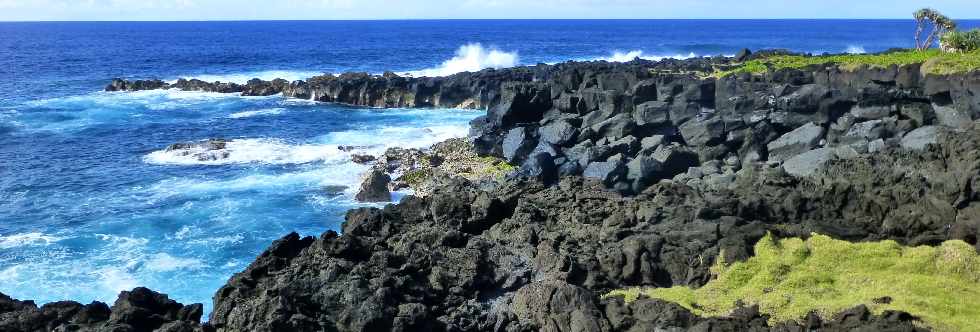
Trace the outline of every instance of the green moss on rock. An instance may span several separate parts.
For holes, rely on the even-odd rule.
[[[728,70],[716,72],[714,76],[723,77],[734,74],[746,73],[759,74],[764,73],[771,69],[776,70],[789,68],[800,69],[818,65],[836,65],[846,70],[851,70],[865,66],[875,68],[884,68],[895,65],[923,64],[922,73],[927,74],[946,75],[980,70],[980,51],[953,53],[945,53],[935,49],[927,50],[913,50],[876,54],[852,54],[817,56],[781,55],[748,61]]]
[[[699,315],[708,316],[724,316],[730,314],[738,301],[751,305],[755,304],[775,322],[803,319],[808,312],[815,311],[824,318],[862,303],[878,314],[886,310],[902,310],[921,318],[929,326],[940,331],[978,331],[977,320],[980,315],[980,259],[974,247],[962,241],[948,241],[939,246],[904,247],[893,241],[854,243],[834,239],[821,235],[814,235],[806,240],[793,238],[776,241],[769,235],[755,245],[755,257],[728,265],[718,261],[713,271],[717,277],[699,289],[680,287],[650,289],[638,288],[613,291],[606,296],[623,296],[629,302],[643,296],[675,302]]]

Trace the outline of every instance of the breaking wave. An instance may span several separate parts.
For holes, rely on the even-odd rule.
[[[472,43],[460,47],[453,58],[447,60],[437,67],[415,71],[406,72],[405,74],[418,77],[430,77],[447,76],[462,72],[473,72],[489,68],[493,68],[497,69],[517,66],[519,63],[519,57],[517,52],[506,52],[493,47],[485,47],[479,43]]]
[[[217,165],[254,163],[277,164],[302,164],[325,160],[339,157],[342,153],[336,145],[320,144],[309,144],[293,145],[277,139],[257,138],[259,139],[239,139],[227,141],[224,149],[218,150],[206,150],[202,147],[196,147],[188,149],[169,150],[161,150],[150,153],[144,159],[147,163],[163,165]]]
[[[686,55],[681,54],[664,56],[662,55],[649,55],[640,50],[633,50],[627,52],[615,51],[610,56],[597,58],[599,60],[613,62],[627,62],[632,61],[637,58],[646,60],[657,61],[669,58],[678,59],[685,59],[697,57],[698,55],[692,52]]]
[[[852,46],[848,46],[845,52],[851,54],[862,54],[867,53],[863,46],[859,46],[851,45]]]
[[[233,113],[228,116],[229,118],[236,119],[246,118],[260,116],[264,116],[277,115],[281,114],[286,110],[283,108],[273,108],[269,109],[265,109],[246,111]]]

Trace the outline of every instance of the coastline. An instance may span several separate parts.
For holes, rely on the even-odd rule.
[[[313,330],[328,327],[344,330],[625,330],[657,327],[733,329],[768,325],[763,314],[748,307],[729,318],[700,318],[675,305],[653,299],[630,303],[601,297],[606,291],[629,286],[701,286],[710,279],[709,267],[722,251],[727,262],[748,259],[752,246],[768,232],[784,237],[806,237],[814,232],[852,241],[892,239],[906,245],[935,245],[947,239],[968,239],[980,199],[975,192],[978,103],[970,98],[980,93],[978,73],[945,76],[921,75],[919,65],[844,70],[831,66],[714,78],[705,74],[744,58],[712,58],[615,63],[567,63],[459,74],[444,78],[410,78],[353,74],[315,78],[304,82],[254,81],[242,86],[186,80],[169,86],[156,82],[113,82],[106,90],[176,89],[284,96],[373,107],[442,107],[487,109],[487,116],[473,122],[471,136],[477,153],[499,157],[516,166],[520,175],[478,186],[468,180],[445,176],[424,199],[411,197],[383,209],[359,209],[349,212],[342,234],[327,232],[317,239],[290,235],[276,242],[245,271],[232,278],[215,296],[215,310],[206,326],[196,325],[194,315],[162,314],[158,328],[177,326],[191,330]],[[126,303],[122,296],[108,318],[84,320],[77,317],[87,310],[31,309],[29,305],[10,305],[9,321],[94,327],[104,324],[136,324],[124,315]],[[807,321],[807,328],[888,327],[911,331],[913,316],[891,312],[874,315],[860,308],[838,317]],[[911,164],[894,172],[919,176],[900,181],[881,173],[881,165]],[[932,184],[925,193],[908,192],[924,179]],[[930,211],[910,218],[882,211]],[[901,197],[893,202],[878,202],[881,197]]]

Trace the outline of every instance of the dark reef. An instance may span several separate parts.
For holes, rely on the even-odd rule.
[[[634,286],[703,286],[711,277],[709,268],[723,251],[726,263],[751,257],[754,244],[768,232],[778,237],[806,237],[815,232],[850,241],[895,240],[906,245],[933,245],[956,238],[977,245],[980,217],[980,72],[947,76],[922,75],[919,65],[846,69],[830,65],[719,77],[710,74],[736,60],[718,57],[683,60],[570,63],[464,73],[438,79],[359,74],[327,75],[297,82],[253,80],[244,85],[182,80],[177,82],[113,80],[107,91],[169,88],[291,97],[376,107],[462,107],[486,109],[488,114],[473,121],[470,138],[479,153],[501,157],[520,168],[513,175],[495,182],[473,183],[460,177],[440,176],[426,197],[410,197],[382,209],[366,208],[349,211],[341,235],[331,230],[314,239],[291,234],[279,240],[214,295],[214,311],[206,324],[198,324],[200,305],[181,306],[143,288],[122,294],[114,306],[60,302],[37,308],[32,304],[0,297],[0,331],[102,330],[125,331],[647,331],[660,329],[670,331],[796,331],[817,330],[910,331],[923,329],[912,315],[895,311],[873,316],[863,305],[823,320],[814,314],[800,321],[769,325],[768,317],[747,306],[724,318],[701,318],[674,304],[645,298],[631,303],[601,296],[613,289]]]

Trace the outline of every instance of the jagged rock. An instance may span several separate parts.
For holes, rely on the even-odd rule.
[[[387,202],[391,201],[391,194],[388,188],[388,184],[391,180],[389,176],[380,171],[375,169],[370,172],[365,176],[360,189],[354,198],[358,201],[363,202]]]
[[[537,143],[530,131],[527,127],[520,127],[509,130],[502,143],[502,147],[504,159],[513,164],[519,164],[523,162],[531,151],[536,147]]]
[[[938,124],[948,127],[958,129],[965,129],[973,126],[971,116],[965,112],[952,106],[942,106],[933,104],[933,108]]]
[[[631,182],[633,192],[638,192],[653,184],[656,181],[663,170],[663,168],[660,162],[652,157],[640,156],[627,163],[627,177]]]
[[[669,112],[670,106],[667,102],[653,100],[641,104],[637,104],[633,114],[633,118],[637,126],[660,125],[667,125],[670,121],[670,117]]]
[[[608,185],[614,184],[620,180],[624,174],[625,176],[626,169],[621,161],[607,161],[603,162],[593,162],[588,164],[583,173],[583,177],[596,179]]]
[[[783,169],[789,174],[794,176],[801,177],[812,175],[818,169],[828,162],[836,157],[836,153],[834,148],[818,148],[820,149],[811,150],[790,158],[783,163]]]
[[[651,156],[655,160],[661,164],[664,178],[670,178],[678,174],[685,172],[688,168],[698,166],[699,162],[698,155],[682,147],[675,145],[670,146],[660,145]]]
[[[474,120],[471,132],[479,152],[516,157],[551,149],[563,178],[554,186],[518,177],[479,185],[444,172],[431,172],[432,190],[424,197],[409,197],[383,209],[360,209],[349,212],[342,235],[328,231],[315,240],[292,234],[274,244],[244,271],[235,276],[216,295],[211,324],[216,331],[297,330],[298,331],[449,330],[915,330],[907,313],[875,315],[856,308],[828,320],[810,316],[803,326],[795,321],[769,326],[759,309],[740,308],[731,317],[697,317],[679,306],[648,299],[628,303],[600,297],[606,290],[629,286],[701,286],[711,278],[710,268],[722,251],[730,262],[751,256],[751,245],[769,231],[780,236],[807,236],[814,231],[854,241],[892,239],[904,244],[933,244],[953,236],[976,240],[978,142],[975,132],[935,141],[942,149],[912,150],[912,156],[888,148],[874,155],[863,154],[870,136],[892,145],[915,141],[915,127],[937,123],[958,126],[978,116],[973,77],[922,75],[918,66],[846,70],[830,65],[772,70],[762,75],[706,76],[731,62],[787,53],[763,51],[742,56],[655,61],[572,63],[462,73],[442,78],[372,76],[364,73],[321,76],[283,85],[282,82],[254,81],[244,85],[180,79],[173,87],[187,90],[265,94],[279,91],[285,96],[376,107],[465,107],[488,109],[489,116]],[[767,145],[783,133],[811,124],[831,128],[826,147],[787,159],[782,165],[787,174],[811,176],[813,181],[794,178],[754,163],[765,158]],[[409,169],[438,163],[443,159],[408,151],[397,158],[379,157],[379,169]],[[559,146],[534,137],[539,127],[565,121],[581,131]],[[882,132],[856,135],[855,143],[843,136],[863,120],[881,120]],[[80,305],[53,305],[44,316],[60,322]],[[713,114],[725,134],[698,127],[698,115]],[[663,168],[646,183],[635,185],[654,160]],[[889,114],[856,111],[854,105],[887,107]],[[194,326],[178,320],[160,327],[175,330]],[[114,81],[112,89],[133,89],[142,85]],[[533,163],[553,157],[551,151],[534,154]],[[522,128],[520,137],[505,143],[513,130]],[[718,166],[718,160],[736,157],[732,165]],[[685,181],[652,181],[660,177],[687,178]],[[582,181],[582,172],[604,180]],[[549,168],[521,161],[531,170]],[[811,148],[824,144],[803,140]]]
[[[641,151],[645,154],[649,154],[654,152],[656,148],[665,143],[665,136],[661,135],[652,135],[654,136],[644,137],[641,141]]]
[[[632,87],[632,101],[634,105],[640,105],[650,101],[656,101],[658,98],[658,93],[656,84],[656,80],[645,80],[641,81]]]
[[[901,140],[901,146],[906,149],[913,150],[920,150],[924,149],[929,145],[938,143],[938,138],[940,127],[936,126],[925,126],[912,131],[905,135]]]
[[[745,48],[743,48],[734,56],[733,61],[738,62],[743,62],[749,59],[749,58],[752,54],[752,53],[749,49]]]
[[[794,156],[810,150],[818,146],[818,144],[823,137],[825,130],[824,128],[813,123],[809,123],[781,136],[777,139],[767,145],[770,160],[786,160]]]
[[[518,290],[514,296],[511,307],[518,320],[528,322],[537,329],[553,331],[587,331],[592,332],[609,331],[608,322],[601,317],[601,312],[597,306],[594,299],[586,289],[565,283],[557,282],[538,282],[529,284]]]
[[[578,132],[577,128],[567,121],[565,120],[558,120],[539,128],[539,135],[542,141],[555,145],[561,146],[571,142],[576,136]]]
[[[199,161],[214,161],[226,159],[230,157],[230,152],[226,148],[228,141],[223,139],[209,139],[204,141],[198,142],[178,143],[172,144],[165,149],[166,152],[172,153],[178,156],[190,156]]]
[[[363,164],[367,164],[371,162],[375,161],[378,159],[374,156],[370,155],[359,154],[355,154],[351,156],[354,163]]]
[[[596,124],[591,127],[591,130],[596,133],[600,137],[604,137],[612,139],[617,139],[622,138],[630,134],[634,127],[633,121],[625,114],[618,114]]]
[[[545,112],[552,106],[551,102],[550,90],[535,84],[515,83],[503,83],[501,94],[501,100],[499,104],[488,111],[488,117],[493,120],[493,123],[504,127],[509,127],[516,124],[536,122],[540,120]]]
[[[706,117],[702,118],[696,118],[689,121],[678,127],[685,141],[688,145],[697,146],[716,145],[719,141],[725,137],[726,132],[725,124],[719,117]]]
[[[551,184],[556,182],[558,177],[558,170],[552,155],[548,153],[535,153],[521,166],[520,173],[522,176],[533,178],[545,184]]]
[[[170,299],[165,295],[141,287],[128,291],[122,291],[112,308],[101,302],[93,302],[87,305],[66,301],[50,303],[39,308],[31,301],[18,301],[0,293],[0,331],[179,331],[198,332],[203,331],[200,321],[203,310],[202,304],[196,304],[184,306]]]

